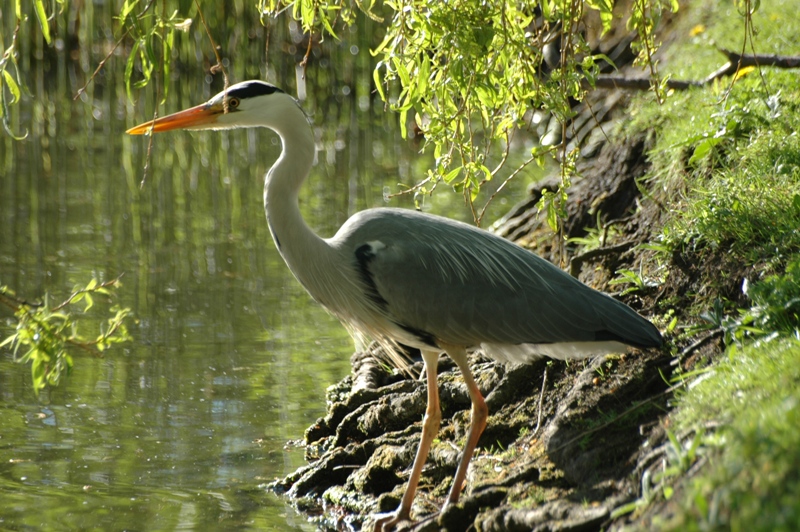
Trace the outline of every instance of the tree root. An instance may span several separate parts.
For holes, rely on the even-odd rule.
[[[727,57],[728,61],[715,71],[702,80],[684,80],[666,79],[666,85],[668,89],[681,90],[708,85],[718,79],[728,75],[732,75],[743,68],[750,67],[763,67],[768,66],[787,69],[800,68],[800,56],[783,56],[772,54],[747,54],[743,55],[729,50],[717,49]],[[599,75],[595,81],[594,88],[612,88],[642,90],[649,90],[652,85],[652,78],[648,77],[634,78],[629,78],[613,75]]]

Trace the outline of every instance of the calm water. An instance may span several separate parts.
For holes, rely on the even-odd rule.
[[[278,149],[268,131],[226,136],[180,134],[156,139],[152,165],[158,167],[139,189],[146,139],[124,137],[124,120],[82,122],[85,105],[54,116],[56,134],[33,134],[24,142],[4,144],[0,215],[0,280],[33,300],[48,291],[59,302],[77,284],[124,275],[117,302],[132,308],[137,321],[129,323],[133,341],[99,359],[77,354],[73,375],[61,386],[37,398],[31,389],[29,368],[13,363],[9,352],[0,355],[0,529],[156,530],[230,528],[276,529],[311,528],[280,501],[256,488],[259,484],[285,474],[303,463],[302,451],[284,447],[288,440],[301,438],[305,427],[324,411],[324,389],[347,374],[352,343],[340,325],[310,300],[290,275],[269,238],[261,204],[261,176]],[[306,210],[311,223],[328,233],[347,213],[349,194],[339,192],[339,202],[309,201]],[[309,183],[309,196],[336,197],[341,183],[319,179]],[[250,154],[266,151],[257,164],[249,163]],[[81,325],[91,331],[100,325],[91,319]]]
[[[29,136],[22,142],[0,136],[0,281],[30,300],[48,293],[58,302],[93,276],[105,281],[124,274],[116,302],[133,310],[135,319],[128,323],[133,340],[98,359],[76,353],[73,373],[61,386],[36,397],[31,388],[29,367],[14,363],[10,352],[0,352],[0,530],[134,530],[219,529],[308,530],[314,528],[280,499],[257,487],[304,464],[302,450],[289,446],[325,409],[325,389],[348,373],[352,342],[340,325],[309,298],[288,271],[270,239],[262,207],[263,175],[280,150],[275,134],[254,129],[223,134],[178,132],[155,136],[148,174],[143,184],[148,138],[124,136],[125,129],[149,117],[152,103],[128,103],[121,81],[108,80],[76,103],[68,66],[54,73],[39,72],[31,86],[34,94],[14,116],[13,127]],[[327,237],[356,210],[385,204],[384,190],[398,191],[398,183],[412,184],[431,164],[414,143],[400,139],[395,117],[384,114],[366,85],[353,82],[348,91],[311,86],[309,94],[329,91],[330,98],[305,102],[317,127],[319,160],[301,196],[302,208],[310,225]],[[174,90],[166,106],[168,112],[198,103],[217,91],[199,82]],[[468,216],[456,194],[440,193],[428,205],[433,211],[464,219]],[[0,337],[9,333],[13,324],[8,309],[0,307]],[[88,332],[96,331],[100,324],[96,315],[80,321]],[[389,205],[410,207],[411,198],[393,199]]]

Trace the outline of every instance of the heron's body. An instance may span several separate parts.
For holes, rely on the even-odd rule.
[[[280,135],[284,151],[266,176],[264,195],[265,210],[273,237],[287,265],[311,295],[353,330],[376,339],[391,353],[399,343],[421,349],[428,380],[428,409],[423,426],[423,436],[404,500],[395,515],[378,523],[378,528],[389,527],[409,516],[414,493],[430,444],[438,429],[440,417],[435,361],[442,351],[453,357],[462,372],[473,403],[473,424],[447,503],[457,501],[471,456],[486,422],[487,409],[466,362],[466,350],[481,347],[487,354],[501,360],[524,361],[542,355],[558,358],[579,358],[621,350],[626,344],[641,348],[660,346],[662,340],[657,328],[628,307],[584,285],[537,255],[486,231],[441,217],[402,209],[370,209],[353,215],[331,239],[320,238],[304,223],[298,207],[298,192],[314,161],[315,146],[311,128],[296,101],[278,89],[261,81],[239,83],[202,105],[129,130],[135,134],[174,129],[220,129],[242,127],[268,127]]]
[[[482,347],[489,356],[502,359],[544,354],[558,358],[576,358],[579,351],[602,353],[626,343],[644,347],[652,342],[651,329],[633,330],[622,325],[626,319],[639,322],[636,313],[605,295],[589,288],[538,256],[490,233],[466,224],[414,211],[399,209],[371,209],[352,216],[332,239],[325,241],[333,257],[327,268],[341,271],[338,283],[319,283],[298,273],[299,278],[317,300],[345,321],[355,316],[370,330],[402,343],[423,349],[438,349],[439,342],[467,347]],[[352,287],[353,293],[343,294],[339,291],[342,286]],[[366,308],[353,309],[353,301]]]

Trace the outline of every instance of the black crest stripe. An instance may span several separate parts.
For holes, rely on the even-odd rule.
[[[281,89],[265,82],[255,81],[251,81],[240,84],[227,92],[229,98],[234,98],[245,99],[258,96],[284,92]]]

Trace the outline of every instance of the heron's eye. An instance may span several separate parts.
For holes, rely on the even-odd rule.
[[[229,109],[235,109],[239,106],[240,102],[238,98],[230,98],[228,101],[228,105]]]

